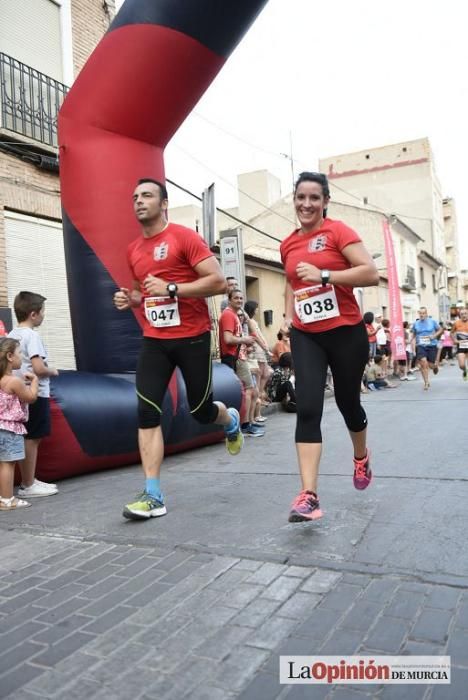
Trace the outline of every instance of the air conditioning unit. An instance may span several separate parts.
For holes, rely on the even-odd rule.
[[[415,279],[411,277],[406,277],[403,282],[403,287],[414,290],[416,287]]]

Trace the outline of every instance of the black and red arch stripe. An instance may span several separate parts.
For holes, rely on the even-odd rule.
[[[52,381],[53,435],[42,442],[38,472],[45,478],[56,478],[137,461],[136,402],[132,373],[135,368],[141,333],[136,315],[118,313],[112,306],[112,295],[116,288],[130,283],[125,254],[128,243],[139,234],[130,203],[134,184],[142,175],[164,180],[163,148],[203,94],[267,0],[127,0],[115,20],[83,68],[61,108],[58,120],[64,235],[70,305],[78,373],[64,373]],[[190,418],[182,378],[177,374],[165,399],[163,427],[168,452],[222,439],[224,433],[214,426],[200,426]],[[216,365],[213,379],[215,396],[227,404],[241,407],[240,383],[226,366]]]
[[[68,281],[78,370],[120,372],[134,369],[140,328],[135,317],[129,314],[126,321],[118,317],[110,302],[113,289],[129,281],[125,253],[128,242],[139,234],[130,204],[130,197],[135,182],[144,175],[164,179],[163,153],[165,146],[205,91],[267,0],[126,0],[118,15],[82,70],[63,104],[59,118],[60,168]]]

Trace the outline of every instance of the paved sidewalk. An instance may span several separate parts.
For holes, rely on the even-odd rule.
[[[468,388],[451,368],[444,368],[427,394],[416,381],[396,391],[369,395],[363,399],[370,418],[376,480],[365,494],[352,490],[348,444],[333,401],[326,401],[324,461],[320,486],[326,517],[315,525],[286,523],[287,508],[298,484],[293,443],[294,417],[280,412],[269,417],[267,438],[250,440],[238,460],[228,460],[220,444],[167,459],[164,479],[170,515],[142,524],[122,520],[121,506],[140,480],[137,469],[131,467],[63,481],[58,497],[36,500],[32,508],[0,518],[0,697],[18,700],[42,698],[116,700],[124,699],[263,700],[392,698],[431,700],[468,698],[468,563],[464,536],[468,525],[466,464],[460,463],[461,441],[466,434]],[[278,679],[278,656],[318,654],[451,654],[452,685],[280,686]],[[440,433],[425,432],[432,423]]]

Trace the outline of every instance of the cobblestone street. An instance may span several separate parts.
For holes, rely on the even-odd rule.
[[[435,700],[468,697],[468,569],[464,540],[468,523],[466,465],[461,463],[461,440],[466,440],[467,387],[452,368],[444,368],[427,396],[419,381],[365,397],[374,457],[375,481],[364,494],[353,491],[350,475],[350,448],[332,398],[326,402],[324,463],[320,487],[325,516],[318,524],[291,525],[286,522],[287,509],[298,485],[293,442],[294,416],[277,413],[269,417],[267,437],[247,442],[240,459],[228,461],[221,444],[168,458],[164,478],[169,516],[146,523],[126,522],[119,516],[127,495],[138,489],[140,474],[134,467],[62,481],[58,497],[37,500],[29,511],[3,515],[0,522],[0,697],[15,700],[52,698],[229,700],[324,698],[357,700],[364,697]],[[279,656],[316,654],[451,655],[452,685],[279,685]]]

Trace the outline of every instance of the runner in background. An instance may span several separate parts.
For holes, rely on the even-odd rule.
[[[444,330],[443,334],[441,338],[442,344],[442,349],[440,357],[441,364],[444,363],[446,358],[450,360],[450,364],[454,365],[454,342],[451,335],[451,324],[449,323],[443,326]]]
[[[424,384],[424,390],[428,390],[430,386],[429,377],[429,369],[433,370],[434,375],[438,374],[439,369],[437,361],[437,353],[438,339],[443,331],[440,327],[438,322],[428,316],[427,308],[422,306],[419,310],[419,319],[414,322],[411,333],[411,341],[416,353],[416,358],[420,368]]]
[[[468,309],[464,308],[460,310],[460,317],[456,320],[452,326],[451,332],[452,338],[457,347],[457,356],[459,367],[462,372],[463,380],[467,382],[468,378],[467,364],[468,358]]]

